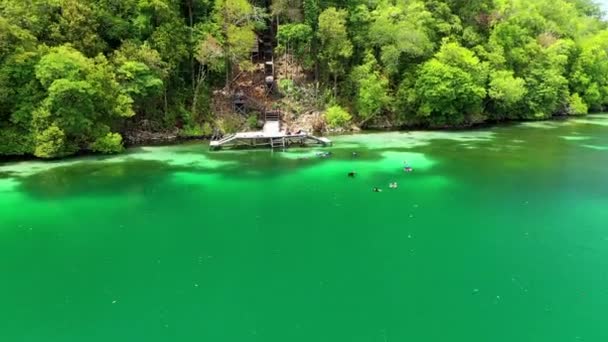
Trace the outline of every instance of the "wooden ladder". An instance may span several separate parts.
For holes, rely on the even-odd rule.
[[[270,141],[272,150],[274,150],[276,148],[280,148],[283,150],[285,150],[286,144],[285,137],[277,137],[275,138],[270,138]]]

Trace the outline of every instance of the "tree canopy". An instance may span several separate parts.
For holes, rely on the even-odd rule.
[[[433,127],[464,126],[486,121],[546,119],[556,115],[582,115],[590,111],[604,111],[608,103],[608,27],[598,6],[591,0],[390,0],[364,1],[274,0],[269,7],[261,0],[1,0],[0,5],[0,155],[33,155],[45,158],[64,156],[82,150],[111,153],[123,150],[123,136],[131,127],[148,126],[155,129],[210,130],[218,113],[211,112],[213,90],[229,87],[237,71],[256,70],[250,56],[270,17],[277,24],[278,53],[290,55],[327,96],[319,108],[331,108],[332,125],[354,122],[364,126],[380,119],[402,124]]]

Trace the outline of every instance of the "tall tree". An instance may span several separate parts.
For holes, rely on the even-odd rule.
[[[330,7],[321,13],[319,17],[319,27],[318,36],[320,40],[320,57],[326,65],[328,70],[333,75],[333,82],[334,96],[337,96],[337,89],[338,77],[344,74],[346,70],[345,66],[353,52],[353,47],[349,39],[346,28],[346,11]]]
[[[255,37],[253,21],[254,9],[252,5],[246,0],[216,0],[215,17],[221,28],[223,39],[224,56],[226,65],[226,78],[225,83],[226,87],[230,87],[231,81],[232,71],[235,66],[248,68],[249,56],[255,43]]]

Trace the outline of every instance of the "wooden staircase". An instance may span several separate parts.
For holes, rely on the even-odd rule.
[[[271,149],[274,150],[277,148],[284,150],[286,146],[286,142],[285,138],[280,130],[280,111],[276,110],[270,110],[265,112],[265,124],[264,129],[267,133],[271,135],[270,141]],[[278,136],[271,136],[276,135]]]
[[[276,36],[278,28],[277,18],[269,17],[265,19],[266,29],[260,34],[260,44],[259,48],[261,57],[264,64],[264,79],[268,92],[271,93],[275,87],[275,73],[273,52],[277,44]],[[271,12],[271,0],[264,0],[264,6]]]
[[[280,111],[276,110],[267,110],[269,111],[265,111],[265,122],[270,122],[275,121],[279,122],[280,120]]]

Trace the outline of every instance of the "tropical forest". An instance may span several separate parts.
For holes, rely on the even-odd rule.
[[[132,144],[139,144],[165,138],[202,138],[258,126],[264,108],[280,110],[286,123],[308,123],[313,131],[336,132],[362,129],[457,128],[515,120],[540,120],[602,111],[608,103],[608,26],[599,5],[590,0],[341,0],[0,0],[0,155],[56,158],[82,152],[115,153]],[[258,56],[263,35],[272,32],[274,78],[271,93],[263,89],[264,64]],[[246,111],[234,109],[233,98],[239,94],[248,100]]]

